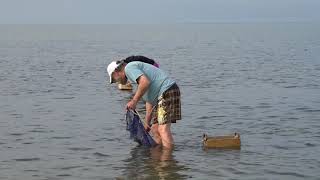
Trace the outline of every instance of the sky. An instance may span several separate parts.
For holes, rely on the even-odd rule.
[[[245,22],[320,22],[320,0],[0,0],[0,24],[151,24],[174,23],[198,23]]]

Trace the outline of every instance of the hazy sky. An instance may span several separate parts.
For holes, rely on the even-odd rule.
[[[275,22],[302,21],[315,21],[320,22],[320,0],[0,0],[0,24],[112,24],[159,23],[186,23],[190,22],[194,23],[209,22],[259,22],[270,21]]]

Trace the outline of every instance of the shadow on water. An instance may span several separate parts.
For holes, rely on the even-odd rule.
[[[173,153],[175,151],[163,149],[160,147],[149,148],[151,149],[140,147],[142,146],[138,146],[133,148],[130,153],[130,157],[124,160],[125,168],[121,177],[117,177],[116,179],[176,179],[185,179],[189,176],[181,174],[181,171],[188,169],[183,165],[174,159]]]

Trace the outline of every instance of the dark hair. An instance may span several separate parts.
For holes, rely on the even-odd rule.
[[[124,63],[124,61],[122,60],[118,61],[116,61],[116,63],[118,66],[115,70],[115,71],[119,71],[122,67]]]
[[[120,60],[116,61],[116,64],[119,64],[123,63],[123,60]]]

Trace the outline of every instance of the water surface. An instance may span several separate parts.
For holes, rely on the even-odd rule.
[[[320,24],[271,24],[265,24],[188,24],[166,25],[0,25],[0,179],[162,179],[318,179],[320,163],[319,123],[320,117]],[[181,89],[183,120],[172,126],[176,145],[175,150],[171,153],[141,148],[128,138],[129,134],[125,131],[124,106],[133,93],[117,91],[116,86],[107,84],[106,65],[112,60],[123,58],[130,55],[145,55],[155,59],[160,63],[161,68],[177,81]],[[230,134],[234,132],[240,133],[242,142],[242,150],[214,150],[204,151],[201,146],[201,134],[218,135]],[[138,108],[144,108],[142,102]]]

